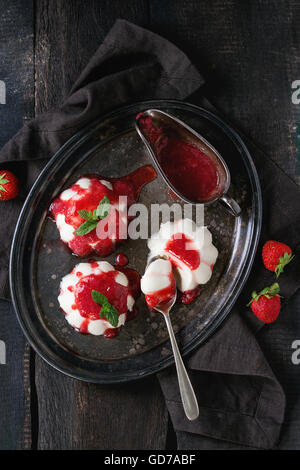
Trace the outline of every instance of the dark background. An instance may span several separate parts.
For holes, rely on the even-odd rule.
[[[103,40],[116,18],[127,19],[162,35],[184,50],[206,79],[204,90],[207,96],[236,127],[252,138],[291,178],[300,183],[296,144],[296,130],[299,108],[291,102],[291,83],[300,78],[300,2],[296,0],[251,1],[225,0],[0,0],[0,80],[6,81],[7,99],[5,106],[0,104],[0,147],[29,119],[60,104],[80,72]],[[25,343],[9,302],[0,301],[1,328],[0,339],[7,343],[7,365],[0,365],[0,449],[24,448],[57,449],[157,449],[174,448],[176,442],[158,383],[155,377],[134,384],[104,387],[81,383],[56,372],[35,355]],[[298,292],[275,324],[262,328],[258,338],[274,371],[285,389],[287,397],[287,410],[279,448],[300,449],[300,366],[291,364],[292,342],[300,337],[300,313]],[[214,444],[208,440],[203,443],[210,447]]]

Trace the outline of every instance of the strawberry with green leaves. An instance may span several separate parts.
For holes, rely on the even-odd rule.
[[[17,177],[11,172],[7,170],[2,170],[4,171],[0,171],[0,201],[4,201],[13,199],[18,196],[19,192],[19,181]]]
[[[271,271],[275,272],[277,279],[284,270],[284,268],[293,258],[292,251],[290,247],[283,243],[272,240],[268,240],[264,245],[262,251],[262,256],[263,262],[266,268]]]
[[[259,319],[265,323],[271,323],[275,321],[279,314],[281,306],[281,302],[279,293],[280,289],[278,283],[274,283],[272,286],[264,288],[261,292],[258,293],[255,291],[252,292],[252,298],[247,306],[251,306],[252,311]]]

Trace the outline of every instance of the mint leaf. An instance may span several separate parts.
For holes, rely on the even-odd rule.
[[[101,318],[105,317],[110,324],[114,327],[116,327],[118,326],[119,316],[118,310],[113,305],[109,304],[109,307],[106,305],[103,306],[100,312],[100,316]]]
[[[105,295],[93,289],[91,294],[94,301],[95,302],[100,305],[104,306],[105,304],[109,304],[109,302]]]
[[[108,215],[110,206],[110,201],[108,197],[106,196],[104,196],[100,202],[96,210],[96,216],[100,218],[100,219],[104,219]]]
[[[93,215],[91,211],[89,210],[79,210],[78,213],[83,219],[88,220],[93,219]]]
[[[97,208],[92,211],[90,210],[79,210],[78,213],[82,218],[86,220],[83,224],[79,226],[75,232],[76,235],[81,236],[86,234],[93,230],[97,225],[99,219],[103,219],[109,214],[110,201],[108,197],[104,196],[100,202]]]
[[[89,233],[94,229],[95,229],[98,223],[98,221],[91,220],[87,220],[76,229],[75,234],[79,236],[82,236]]]
[[[92,290],[91,296],[96,303],[102,306],[102,308],[100,311],[100,318],[106,318],[109,323],[114,327],[118,326],[119,317],[119,313],[117,309],[112,305],[110,303],[106,297],[106,296],[99,292],[95,290]]]

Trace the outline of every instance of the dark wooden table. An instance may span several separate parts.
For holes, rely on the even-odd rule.
[[[103,40],[116,18],[121,17],[150,29],[169,39],[185,51],[206,78],[205,92],[212,102],[221,109],[233,123],[251,137],[292,178],[300,184],[296,145],[297,108],[291,101],[291,82],[300,78],[300,2],[296,0],[250,1],[226,0],[0,0],[1,13],[0,32],[0,80],[4,80],[7,86],[7,104],[0,108],[0,146],[21,127],[23,122],[60,104],[80,72]],[[19,393],[17,410],[6,410],[6,421],[1,421],[0,448],[79,449],[162,449],[174,447],[175,441],[163,397],[155,377],[129,385],[109,386],[97,386],[80,382],[64,376],[50,367],[24,344],[20,331],[18,350],[24,355],[14,371],[14,393]],[[297,367],[292,365],[290,360],[292,340],[300,338],[299,294],[287,313],[272,329],[262,330],[259,338],[272,366],[283,384],[287,394],[288,406],[281,447],[300,448],[300,382]],[[2,315],[13,316],[10,306],[2,300],[1,307]],[[7,332],[0,332],[0,338]]]

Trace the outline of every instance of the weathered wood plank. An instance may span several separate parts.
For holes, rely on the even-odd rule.
[[[33,22],[33,0],[0,0],[0,79],[5,85],[5,89],[1,85],[0,108],[0,147],[21,128],[24,122],[33,117],[34,113],[34,67],[33,44],[34,27]],[[27,449],[31,447],[30,387],[29,374],[30,370],[29,351],[18,323],[11,304],[5,300],[0,300],[0,340],[5,342],[6,350],[6,364],[0,364],[1,399],[0,404],[0,449],[14,449],[18,448]],[[22,177],[22,168],[17,168],[12,164],[8,165],[2,164],[1,169],[6,168],[16,171],[18,175]],[[9,207],[0,206],[0,220],[6,217]],[[14,219],[5,236],[12,236],[14,225]],[[2,262],[7,255],[0,250]]]
[[[100,45],[117,18],[123,18],[143,26],[147,23],[147,0],[132,0],[128,1],[116,0],[112,1],[108,0],[87,0],[83,2],[79,0],[39,0],[36,4],[36,49],[35,53],[36,67],[36,109],[38,113],[60,105],[88,61]]]
[[[167,414],[165,404],[158,384],[155,378],[132,384],[107,387],[85,384],[64,376],[48,366],[37,356],[36,361],[36,382],[39,423],[38,449],[160,449],[165,447],[167,428]],[[42,1],[36,3],[36,113],[42,112],[60,104],[80,72],[99,45],[118,16],[142,24],[147,20],[146,1],[84,1]]]
[[[150,0],[150,18],[155,31],[171,40],[185,51],[202,72],[207,82],[205,90],[211,101],[218,107],[241,129],[272,157],[285,172],[300,183],[298,162],[296,158],[296,135],[297,107],[291,103],[291,82],[299,78],[300,62],[299,46],[300,42],[300,3],[296,0],[272,0],[244,2],[237,0],[205,0],[200,2],[196,0],[164,0],[162,9],[160,0]]]
[[[20,129],[25,121],[31,119],[34,115],[34,74],[33,51],[33,0],[1,0],[0,5],[0,35],[1,39],[0,44],[0,80],[5,83],[6,93],[6,100],[5,104],[0,104],[0,148]]]
[[[163,398],[155,377],[131,384],[114,386],[101,386],[84,383],[63,376],[38,359],[36,363],[36,377],[39,406],[39,449],[162,449],[165,445],[167,422],[167,415]]]

